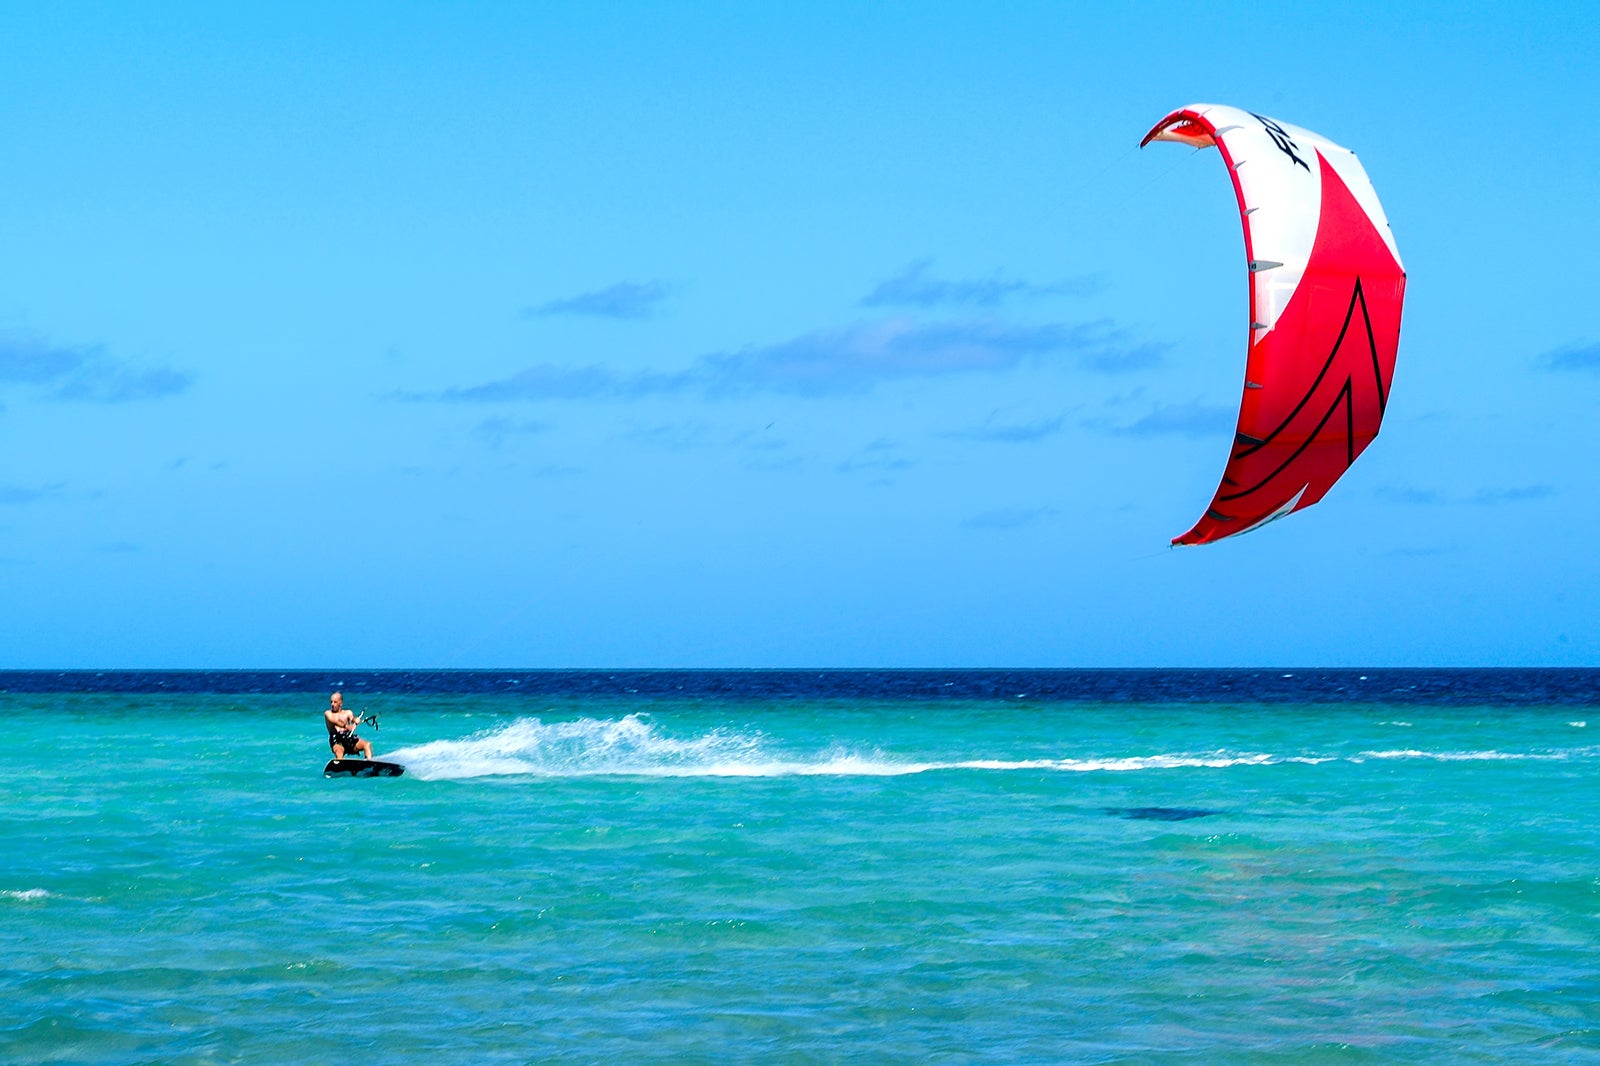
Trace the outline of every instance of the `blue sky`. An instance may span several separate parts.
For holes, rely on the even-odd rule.
[[[1467,5],[1114,5],[1016,4],[126,5],[8,6],[0,64],[0,667],[1600,665],[1600,574],[1589,542],[1600,502],[1597,150],[1587,132],[1600,90],[1600,29],[1583,6]],[[1226,456],[1243,372],[1247,291],[1239,220],[1218,154],[1137,142],[1169,109],[1199,101],[1240,105],[1317,131],[1358,151],[1382,198],[1411,280],[1385,432],[1322,504],[1259,532],[1202,549],[1168,549],[1208,503]]]

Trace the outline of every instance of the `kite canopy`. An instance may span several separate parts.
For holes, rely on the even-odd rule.
[[[1250,333],[1243,396],[1232,450],[1215,496],[1202,518],[1173,544],[1203,544],[1247,531],[1318,502],[1377,434],[1389,394],[1398,343],[1405,275],[1390,228],[1372,185],[1355,154],[1309,131],[1232,107],[1198,104],[1169,113],[1140,142],[1175,141],[1198,148],[1217,146],[1231,174],[1241,214],[1250,280]]]

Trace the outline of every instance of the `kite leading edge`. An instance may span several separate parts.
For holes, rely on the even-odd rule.
[[[1378,433],[1393,376],[1406,278],[1389,225],[1371,183],[1355,154],[1314,133],[1233,107],[1197,104],[1170,113],[1144,137],[1141,147],[1156,139],[1219,149],[1232,178],[1241,216],[1250,281],[1250,330],[1245,380],[1235,439],[1221,481],[1210,506],[1191,530],[1173,540],[1174,545],[1205,544],[1248,531],[1319,501]]]

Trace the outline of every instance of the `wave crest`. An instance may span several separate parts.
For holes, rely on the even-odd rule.
[[[41,888],[32,888],[21,890],[0,890],[0,898],[24,902],[33,902],[55,897],[55,893]]]

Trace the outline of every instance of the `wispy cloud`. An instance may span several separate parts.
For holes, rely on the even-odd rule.
[[[0,505],[26,505],[59,496],[64,486],[59,483],[41,486],[0,485]]]
[[[848,459],[837,464],[834,468],[836,472],[843,474],[871,473],[882,474],[896,473],[913,468],[915,464],[911,460],[900,457],[883,456]]]
[[[910,469],[916,464],[900,454],[900,443],[887,438],[877,438],[861,448],[858,456],[847,459],[835,466],[836,472],[850,474],[865,472],[881,474],[893,473]]]
[[[1426,558],[1462,554],[1466,549],[1460,545],[1453,545],[1433,546],[1427,546],[1395,548],[1382,553],[1386,557],[1409,558]]]
[[[1059,513],[1056,509],[1049,507],[1014,507],[993,510],[980,513],[965,520],[960,524],[965,528],[994,530],[999,529],[1012,529],[1036,524],[1048,520]]]
[[[1006,423],[998,421],[993,413],[981,424],[974,427],[946,432],[941,435],[950,438],[993,443],[1029,443],[1049,437],[1061,431],[1066,421],[1065,415],[1023,423]]]
[[[1538,359],[1538,364],[1545,369],[1555,371],[1575,371],[1600,372],[1600,343],[1573,345],[1547,352]]]
[[[481,421],[472,431],[474,436],[492,448],[499,448],[511,437],[539,434],[549,430],[549,424],[540,420],[495,417]]]
[[[1434,490],[1420,489],[1407,486],[1388,486],[1375,489],[1375,496],[1384,503],[1411,506],[1430,506],[1448,502],[1442,494]]]
[[[1146,342],[1132,345],[1106,345],[1084,353],[1081,359],[1082,365],[1087,369],[1110,375],[1121,375],[1155,368],[1161,364],[1170,345],[1163,343]]]
[[[1180,404],[1161,405],[1131,422],[1113,423],[1103,419],[1087,420],[1085,426],[1117,435],[1144,437],[1174,435],[1197,437],[1208,437],[1226,434],[1229,428],[1236,423],[1237,410],[1226,407],[1192,402]]]
[[[79,369],[93,355],[98,354],[99,349],[54,346],[36,338],[0,335],[0,382],[42,384],[58,381]]]
[[[622,439],[665,451],[678,452],[697,451],[724,447],[727,443],[723,434],[714,432],[707,424],[695,421],[676,424],[657,424],[635,427],[622,434]]]
[[[1095,279],[1084,277],[1067,282],[1043,285],[1006,277],[998,272],[984,278],[952,280],[941,279],[931,276],[932,259],[921,259],[910,264],[898,274],[878,284],[860,303],[867,307],[995,307],[1011,297],[1028,297],[1078,295],[1091,291],[1096,285]]]
[[[595,317],[620,320],[638,320],[654,316],[670,293],[670,287],[658,282],[620,282],[606,288],[552,301],[524,310],[525,317],[540,317],[564,315]]]
[[[782,343],[709,356],[701,360],[696,369],[711,391],[771,391],[805,394],[860,392],[886,380],[1008,370],[1028,359],[1055,353],[1081,351],[1109,343],[1109,328],[1103,324],[1017,326],[986,319],[924,323],[895,319],[812,332]]]
[[[408,394],[403,398],[469,402],[578,399],[630,399],[693,390],[712,395],[772,392],[813,396],[865,392],[885,381],[969,373],[1002,373],[1030,361],[1055,356],[1072,356],[1078,366],[1103,373],[1145,368],[1159,355],[1160,346],[1129,344],[1124,332],[1106,321],[1017,325],[986,318],[932,322],[895,318],[812,332],[779,343],[704,356],[682,371],[618,373],[603,365],[571,366],[540,364],[503,379],[431,394]]]
[[[602,365],[576,367],[541,363],[504,379],[469,387],[448,389],[436,394],[402,394],[406,399],[438,399],[455,402],[500,402],[524,400],[627,399],[676,391],[690,384],[689,373],[667,374],[648,372],[620,374]]]
[[[1558,493],[1551,486],[1540,484],[1500,489],[1482,489],[1472,495],[1468,502],[1482,506],[1495,506],[1503,504],[1528,502],[1550,498]]]
[[[1408,486],[1389,486],[1378,488],[1374,494],[1382,502],[1405,506],[1484,506],[1488,507],[1537,501],[1555,496],[1559,492],[1549,485],[1536,484],[1501,488],[1484,488],[1468,495],[1453,495],[1430,489],[1420,489]]]
[[[163,398],[183,392],[192,384],[192,374],[163,367],[143,368],[108,355],[102,346],[60,346],[30,335],[0,335],[0,384],[8,383],[43,387],[49,397],[59,400],[116,403]]]
[[[110,404],[158,399],[179,394],[189,388],[193,381],[192,374],[164,368],[143,370],[121,364],[108,364],[89,367],[62,384],[54,393],[56,399],[101,402]]]

